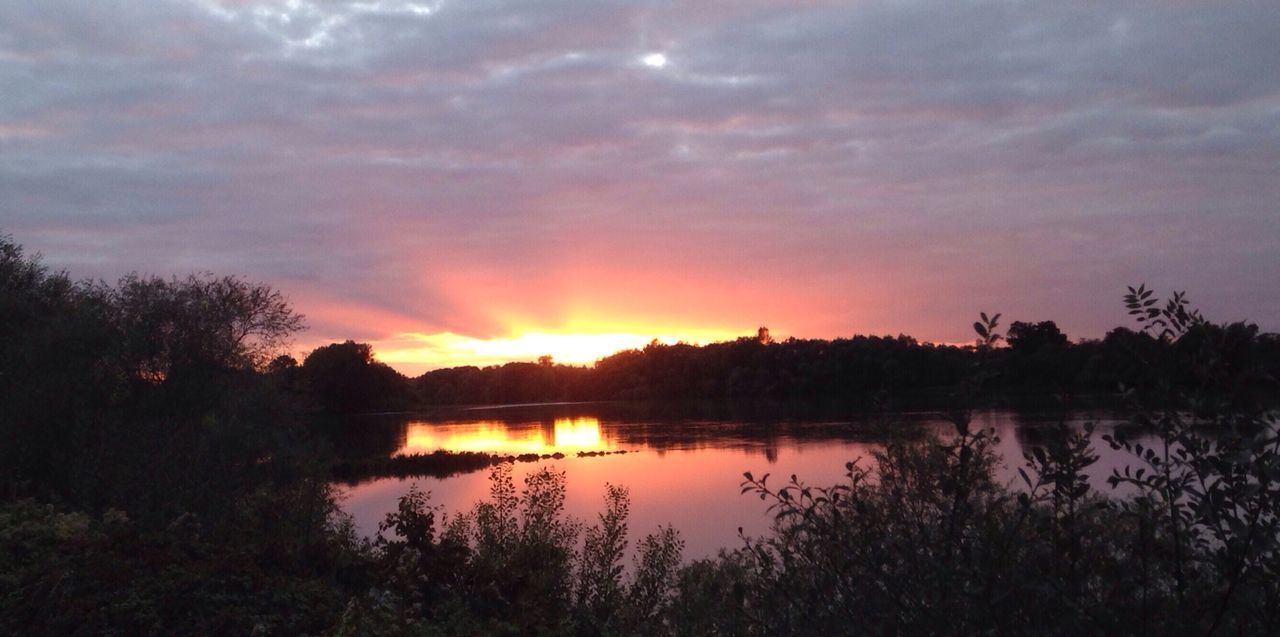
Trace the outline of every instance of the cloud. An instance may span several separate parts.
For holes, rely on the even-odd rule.
[[[1081,5],[1014,2],[549,2],[469,1],[175,1],[154,3],[8,3],[0,12],[0,225],[57,265],[91,276],[196,270],[234,271],[294,291],[318,338],[390,339],[400,333],[451,333],[482,339],[556,330],[590,313],[599,331],[618,324],[717,329],[769,322],[803,336],[905,331],[930,340],[963,340],[969,315],[982,308],[1060,319],[1071,334],[1095,336],[1123,319],[1113,299],[1124,285],[1142,280],[1185,288],[1228,318],[1252,317],[1277,330],[1280,257],[1280,187],[1273,175],[1280,162],[1280,9],[1265,3],[1125,2]]]

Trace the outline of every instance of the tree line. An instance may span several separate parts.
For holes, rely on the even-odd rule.
[[[936,345],[905,336],[857,336],[829,340],[791,338],[774,342],[763,327],[757,336],[703,345],[650,343],[647,347],[614,353],[588,367],[554,364],[548,356],[536,363],[515,362],[487,367],[465,366],[431,371],[409,379],[374,359],[369,345],[350,342],[329,345],[313,351],[298,369],[286,372],[311,384],[327,409],[345,413],[402,410],[424,405],[477,404],[609,400],[716,400],[829,401],[924,400],[948,395],[968,377],[980,358],[989,370],[988,384],[1005,396],[1075,397],[1107,395],[1151,384],[1151,370],[1142,362],[1160,356],[1174,373],[1171,381],[1185,388],[1214,380],[1196,377],[1190,362],[1194,353],[1208,341],[1221,346],[1226,363],[1236,368],[1258,370],[1258,378],[1238,379],[1232,390],[1242,403],[1263,400],[1264,377],[1280,375],[1280,337],[1243,321],[1226,325],[1198,324],[1177,340],[1162,339],[1147,331],[1117,327],[1100,339],[1072,341],[1051,320],[1010,323],[1006,345],[983,352],[976,346]]]

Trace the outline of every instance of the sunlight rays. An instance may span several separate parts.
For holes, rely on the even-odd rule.
[[[510,362],[532,362],[549,355],[554,363],[588,365],[612,354],[629,349],[639,349],[653,341],[668,344],[683,342],[698,344],[732,339],[744,335],[745,331],[708,329],[656,335],[625,331],[587,331],[526,331],[510,336],[484,339],[446,332],[432,334],[408,333],[375,344],[376,355],[379,360],[400,368],[421,368],[426,369],[459,365],[492,365]]]

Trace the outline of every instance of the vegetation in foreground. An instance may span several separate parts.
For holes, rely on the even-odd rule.
[[[535,472],[518,491],[504,462],[493,470],[491,500],[449,517],[418,491],[407,493],[375,542],[360,541],[335,505],[325,463],[297,418],[307,402],[289,365],[270,365],[275,346],[302,324],[276,291],[230,278],[127,278],[115,285],[77,283],[41,267],[10,241],[0,240],[0,570],[0,631],[11,634],[655,635],[950,634],[1275,634],[1280,631],[1280,449],[1277,421],[1240,390],[1275,397],[1275,385],[1254,357],[1261,337],[1249,325],[1210,326],[1178,297],[1161,304],[1140,287],[1125,299],[1156,347],[1135,351],[1142,382],[1129,388],[1138,416],[1162,441],[1149,449],[1114,438],[1102,442],[1132,453],[1133,463],[1111,479],[1124,492],[1099,493],[1081,474],[1096,458],[1090,433],[1065,431],[1026,459],[1024,488],[1010,491],[992,480],[992,433],[973,429],[964,410],[954,412],[955,434],[947,439],[892,443],[868,462],[850,463],[845,483],[821,488],[745,475],[743,491],[761,497],[777,517],[773,532],[713,559],[681,563],[679,534],[663,528],[639,541],[627,571],[627,491],[609,487],[602,512],[590,525],[563,516],[564,479],[552,471]],[[960,398],[971,401],[1000,372],[997,323],[984,317]]]

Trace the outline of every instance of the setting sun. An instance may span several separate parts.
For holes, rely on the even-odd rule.
[[[748,333],[741,330],[716,330],[712,329],[660,334],[647,334],[636,332],[569,332],[527,331],[513,336],[485,339],[465,336],[450,332],[431,334],[409,333],[374,344],[378,359],[400,369],[421,370],[459,365],[492,365],[515,361],[531,362],[548,355],[556,363],[580,365],[588,365],[619,351],[642,348],[654,340],[666,344],[682,342],[700,344],[733,339]]]

